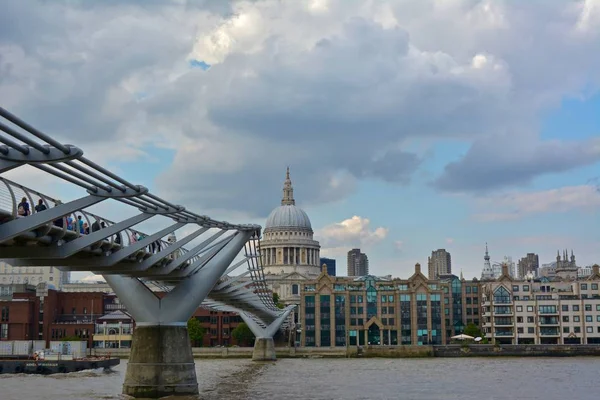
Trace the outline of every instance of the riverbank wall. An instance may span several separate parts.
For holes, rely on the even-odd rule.
[[[339,347],[301,347],[297,348],[283,347],[276,348],[277,358],[413,358],[436,357],[563,357],[586,356],[600,356],[600,345],[504,345],[500,346],[494,345],[446,345],[444,346],[387,346]],[[251,358],[253,349],[249,347],[217,347],[213,348],[192,348],[194,358]],[[129,358],[129,349],[92,349],[92,355],[104,356],[109,355],[114,357]]]

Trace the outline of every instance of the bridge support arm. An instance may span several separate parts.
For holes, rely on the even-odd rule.
[[[253,352],[253,361],[272,361],[276,360],[276,355],[273,337],[282,324],[296,306],[290,306],[284,310],[280,316],[279,316],[265,328],[261,327],[255,320],[244,312],[240,313],[241,317],[256,337]]]

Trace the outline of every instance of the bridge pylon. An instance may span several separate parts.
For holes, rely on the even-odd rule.
[[[181,280],[174,289],[161,299],[137,278],[115,275],[104,275],[105,279],[136,321],[129,361],[123,386],[123,394],[138,398],[158,398],[166,396],[191,395],[198,394],[198,384],[187,326],[187,322],[240,251],[254,232],[250,231],[241,231],[201,269],[196,273]]]
[[[255,336],[255,341],[252,359],[254,361],[276,361],[276,355],[273,337],[279,329],[294,308],[296,306],[288,306],[281,315],[278,316],[275,320],[265,327],[260,326],[251,316],[244,312],[239,313],[241,317]]]

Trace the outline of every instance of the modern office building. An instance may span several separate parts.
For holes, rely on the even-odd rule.
[[[365,276],[369,274],[369,263],[367,255],[365,253],[361,253],[360,249],[356,248],[349,251],[347,255],[347,276],[354,277]]]
[[[416,263],[414,275],[407,279],[380,277],[369,275],[361,277],[331,277],[325,267],[317,280],[305,282],[302,292],[301,313],[302,318],[301,345],[323,347],[371,345],[407,345],[444,344],[449,342],[451,336],[462,333],[467,321],[479,324],[479,285],[477,281],[467,281],[448,275],[440,280],[430,280],[422,274],[420,265]]]
[[[321,266],[326,265],[327,269],[328,275],[332,276],[336,276],[336,260],[334,259],[320,257],[320,262]]]
[[[490,341],[502,344],[600,344],[600,267],[593,265],[592,274],[584,278],[563,277],[558,275],[553,278],[545,277],[527,280],[513,279],[505,268],[501,277],[494,281],[481,282],[483,323],[483,332]],[[567,271],[572,266],[567,265]]]
[[[452,274],[451,261],[451,254],[444,249],[439,249],[432,252],[431,256],[428,259],[428,275],[429,279],[437,279],[439,276]]]

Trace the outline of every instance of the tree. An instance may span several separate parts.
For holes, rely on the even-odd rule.
[[[247,325],[247,324],[242,322],[233,330],[231,334],[232,336],[240,346],[249,346],[253,344],[255,339],[255,336]]]
[[[464,332],[464,334],[469,336],[476,337],[481,337],[481,331],[479,327],[472,323],[470,323],[465,327]]]
[[[187,323],[188,332],[192,345],[196,347],[199,346],[201,347],[203,342],[203,338],[205,334],[205,329],[201,325],[198,319],[193,316]]]
[[[77,336],[66,336],[61,339],[61,341],[65,342],[68,341],[85,341],[87,340],[83,340],[81,337]]]
[[[284,307],[284,306],[279,300],[279,295],[275,292],[273,292],[273,301],[276,306],[281,309],[285,308]]]

